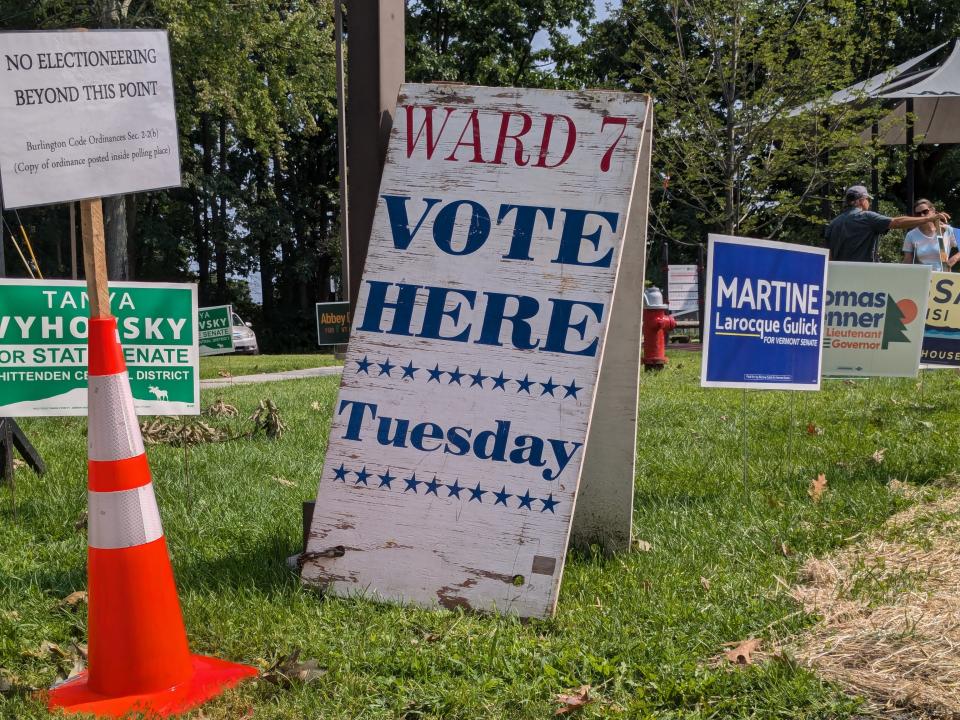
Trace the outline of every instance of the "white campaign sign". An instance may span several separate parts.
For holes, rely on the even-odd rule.
[[[918,265],[830,262],[825,310],[822,372],[823,376],[863,376],[916,377],[920,363],[931,274],[930,266]]]
[[[431,606],[467,607],[536,616],[550,616],[556,604],[591,420],[611,437],[628,428],[624,504],[629,520],[635,429],[639,321],[650,99],[624,92],[576,92],[438,85],[405,85],[401,90],[309,540],[303,579],[325,585],[338,596],[364,593]],[[606,328],[619,323],[637,341],[616,360],[633,374],[622,385],[603,385],[619,369],[600,364],[603,357],[617,355],[616,339]],[[598,385],[629,399],[620,414],[591,418]],[[621,290],[636,290],[632,308],[612,313],[615,287],[620,309]],[[622,257],[638,259],[638,274],[620,272]]]
[[[166,31],[112,30],[80,32],[74,31],[12,32],[0,33],[0,175],[4,208],[50,204],[180,185],[180,164],[169,48]]]
[[[699,295],[698,291],[699,279],[697,265],[668,265],[668,288],[669,308],[674,315],[685,314],[698,311],[699,307]]]

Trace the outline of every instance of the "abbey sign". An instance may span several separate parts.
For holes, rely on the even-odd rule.
[[[625,547],[629,541],[651,117],[648,97],[615,92],[573,92],[438,85],[404,85],[399,98],[375,219],[302,576],[341,595],[361,593],[430,606],[466,607],[546,617],[554,611],[576,502],[575,533]]]

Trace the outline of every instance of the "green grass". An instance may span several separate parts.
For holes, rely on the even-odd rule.
[[[186,466],[183,448],[151,447],[149,453],[193,650],[263,665],[299,647],[303,658],[316,658],[328,672],[311,684],[284,689],[265,682],[249,683],[204,708],[204,719],[233,720],[252,708],[258,718],[444,718],[520,720],[551,717],[556,693],[590,683],[599,699],[580,713],[580,718],[845,718],[857,712],[859,704],[786,658],[735,670],[709,665],[724,643],[757,636],[770,647],[813,623],[781,590],[806,556],[823,554],[871,531],[909,501],[885,487],[889,477],[924,484],[955,468],[959,395],[954,372],[927,373],[923,381],[878,379],[853,383],[829,382],[820,393],[709,391],[698,388],[699,355],[677,351],[666,371],[642,376],[635,505],[635,536],[652,544],[652,550],[606,559],[597,551],[570,554],[555,619],[525,623],[514,618],[408,608],[323,596],[299,583],[283,562],[300,547],[300,502],[314,496],[338,383],[336,377],[230,388],[204,393],[205,405],[222,396],[248,416],[262,396],[275,400],[290,428],[280,441],[246,440],[190,448]],[[85,612],[58,607],[58,600],[85,586],[85,536],[73,526],[85,509],[84,419],[25,420],[23,425],[50,465],[45,478],[18,471],[17,518],[11,515],[11,492],[0,489],[0,663],[20,687],[0,698],[0,717],[39,720],[48,714],[22,687],[48,687],[57,673],[54,660],[27,655],[47,639],[66,647],[85,638]],[[830,487],[818,505],[807,496],[808,482],[825,471]],[[748,410],[748,474],[744,479],[742,407]],[[887,450],[881,465],[870,457],[879,447]],[[808,422],[823,430],[810,435]]]
[[[342,364],[331,354],[308,354],[304,355],[225,355],[205,356],[200,359],[200,379],[218,379],[222,377],[221,372],[236,376],[337,365]]]

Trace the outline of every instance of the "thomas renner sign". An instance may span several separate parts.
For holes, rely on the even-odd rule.
[[[826,376],[916,376],[919,366],[931,271],[926,265],[885,265],[870,263],[830,262],[829,273],[822,372]]]
[[[308,545],[304,580],[325,584],[336,594],[365,593],[432,606],[484,608],[536,617],[551,614],[556,601],[624,238],[637,243],[639,227],[627,227],[649,99],[633,94],[405,84],[399,98],[369,248]],[[621,282],[640,283],[643,277],[627,277]]]
[[[820,367],[828,250],[770,241],[710,234],[706,294],[704,355],[700,385],[707,387],[813,390],[820,388]]]

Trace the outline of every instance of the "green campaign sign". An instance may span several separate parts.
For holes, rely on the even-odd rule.
[[[338,302],[316,303],[317,326],[318,332],[318,345],[348,344],[349,338],[351,321],[349,309],[349,302]]]
[[[85,283],[76,281],[0,279],[0,385],[0,416],[86,415],[87,411],[87,334],[89,310]],[[139,414],[190,415],[199,413],[199,360],[196,323],[197,313],[196,285],[186,284],[117,282],[110,285],[111,311],[118,319],[118,330],[129,372],[136,409]]]
[[[198,319],[199,355],[204,356],[229,353],[234,351],[232,328],[232,305],[222,305],[202,308],[198,310]]]

